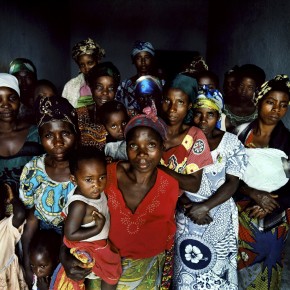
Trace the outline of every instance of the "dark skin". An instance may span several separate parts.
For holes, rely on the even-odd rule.
[[[163,100],[162,109],[162,116],[167,124],[168,125],[167,138],[164,144],[165,146],[165,150],[175,147],[181,144],[190,127],[190,126],[183,124],[183,121],[188,111],[192,106],[187,95],[182,91],[178,89],[174,89],[170,88]],[[200,170],[191,174],[182,174],[174,171],[164,166],[160,166],[160,168],[178,180],[180,188],[187,191],[193,192],[197,192],[200,186],[201,179],[202,175],[202,170]]]
[[[189,199],[187,200],[184,197],[181,201],[186,209],[185,214],[195,223],[201,225],[210,223],[212,219],[209,215],[209,211],[215,207],[223,203],[233,196],[238,187],[239,182],[239,178],[233,175],[227,174],[225,183],[219,187],[215,194],[213,195],[205,201],[200,203],[192,202]],[[216,128],[216,124],[219,119],[219,115],[218,111],[212,109],[206,108],[197,108],[194,112],[194,118],[193,123],[203,131],[207,139],[211,151],[215,150],[218,146],[223,138],[224,132]]]
[[[159,134],[152,129],[147,127],[135,127],[128,132],[126,142],[127,140],[127,149],[128,161],[122,161],[117,164],[117,174],[118,186],[122,193],[127,207],[134,213],[142,201],[153,186],[157,177],[157,165],[159,164],[162,154],[163,142]],[[60,259],[65,269],[65,271],[68,277],[74,280],[82,280],[90,271],[90,269],[83,269],[82,262],[78,261],[70,254],[65,246],[62,246],[60,254]]]
[[[259,113],[257,126],[253,130],[253,136],[252,143],[258,148],[262,148],[268,146],[273,131],[280,119],[286,114],[288,107],[289,100],[289,96],[287,93],[280,91],[270,91],[259,101],[258,105],[258,109]],[[241,192],[249,197],[254,201],[254,205],[247,208],[247,211],[250,217],[262,219],[268,214],[272,212],[280,206],[276,199],[277,197],[269,192],[258,190],[250,187],[244,184],[241,188]]]
[[[46,172],[51,179],[60,182],[65,182],[70,180],[70,174],[68,158],[71,150],[75,148],[77,140],[76,134],[71,124],[64,121],[56,120],[44,124],[39,128],[39,132],[42,144],[47,154],[45,158],[45,168]],[[24,266],[26,275],[25,279],[29,286],[32,284],[32,278],[33,274],[30,267],[28,252],[30,242],[39,225],[39,221],[34,215],[35,207],[27,210],[27,220],[22,237],[24,262]]]
[[[1,142],[0,151],[0,155],[7,157],[12,156],[19,152],[23,145],[26,139],[29,129],[30,125],[28,123],[20,122],[17,119],[18,114],[20,105],[20,99],[17,93],[13,89],[6,87],[0,87],[0,144]]]

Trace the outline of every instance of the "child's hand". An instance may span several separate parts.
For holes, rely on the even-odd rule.
[[[95,225],[100,229],[102,229],[104,226],[106,219],[103,214],[102,215],[99,211],[95,210],[92,213],[93,220],[95,221]]]
[[[6,202],[7,204],[11,203],[11,202],[14,197],[14,195],[12,190],[10,186],[10,185],[5,183],[4,185],[3,183],[4,192],[5,190]]]

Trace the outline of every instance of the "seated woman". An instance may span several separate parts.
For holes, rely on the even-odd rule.
[[[105,192],[108,198],[108,203],[111,219],[111,226],[109,234],[109,238],[118,250],[122,258],[122,274],[116,289],[160,289],[166,251],[172,247],[176,227],[174,217],[179,190],[177,181],[169,175],[157,168],[161,158],[167,129],[166,124],[159,118],[148,112],[148,115],[139,115],[130,120],[125,130],[125,135],[127,146],[128,161],[121,161],[109,164],[107,168],[107,185]],[[62,247],[60,258],[68,276],[76,280],[81,280],[91,271],[82,268],[83,264],[76,260]],[[99,280],[89,280],[86,289],[100,289]]]
[[[290,200],[289,196],[290,188],[289,180],[286,184],[275,191],[262,190],[242,184],[235,196],[239,212],[239,258],[238,262],[239,286],[242,289],[280,289],[281,285],[281,274],[283,267],[283,263],[284,247],[289,228],[289,216]],[[258,117],[254,121],[239,126],[236,131],[239,138],[246,147],[253,148],[273,148],[281,150],[289,157],[290,155],[290,134],[283,124],[281,118],[286,114],[290,98],[290,82],[288,76],[284,75],[278,75],[273,79],[266,82],[261,86],[255,96],[254,101],[258,110]],[[272,227],[265,231],[259,229],[260,221],[264,219],[276,219],[283,211],[287,218],[283,220],[283,214]]]
[[[40,138],[38,132],[37,127],[19,119],[20,97],[20,91],[17,78],[12,75],[4,73],[0,73],[0,144],[1,142],[0,151],[0,183],[5,183],[9,184],[13,192],[18,194],[21,173],[24,165],[34,157],[43,153],[44,151],[40,141]]]
[[[92,93],[87,83],[87,76],[90,69],[100,62],[100,61],[105,55],[105,50],[99,46],[100,45],[93,40],[94,39],[88,38],[75,44],[72,50],[72,57],[78,66],[80,71],[77,77],[70,79],[65,85],[62,93],[62,97],[66,98],[71,103],[73,107],[77,108],[93,104]]]
[[[77,109],[78,121],[81,137],[80,141],[82,146],[92,146],[96,147],[101,150],[103,150],[106,143],[107,132],[100,119],[100,113],[102,109],[102,105],[107,102],[114,100],[116,91],[120,81],[120,75],[119,71],[115,65],[111,62],[103,62],[93,67],[88,74],[87,79],[90,88],[92,92],[93,100],[93,104],[81,107]]]
[[[179,203],[176,216],[177,230],[175,241],[174,272],[173,281],[173,289],[198,289],[204,285],[217,285],[218,289],[238,289],[237,270],[237,243],[238,221],[237,208],[232,198],[239,184],[239,180],[243,175],[247,158],[243,144],[239,141],[236,135],[218,129],[217,124],[223,109],[223,98],[218,90],[211,90],[206,87],[198,92],[197,98],[193,105],[194,111],[193,123],[205,133],[214,163],[203,169],[201,185],[197,193],[185,192]]]

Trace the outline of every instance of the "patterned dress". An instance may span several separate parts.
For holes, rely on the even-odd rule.
[[[237,272],[237,262],[238,214],[236,206],[231,197],[229,200],[214,208],[209,213],[213,220],[209,225],[197,225],[184,215],[183,209],[178,208],[176,216],[177,225],[177,229],[175,245],[175,258],[173,282],[173,289],[192,289],[233,290],[238,289]],[[244,147],[235,135],[225,132],[223,137],[217,148],[211,152],[214,163],[204,168],[200,190],[196,193],[186,192],[187,197],[194,202],[201,202],[206,200],[213,195],[226,180],[226,173],[241,178],[245,169],[247,159]]]
[[[63,182],[58,182],[51,179],[47,174],[45,168],[45,162],[44,162],[46,154],[34,158],[26,164],[20,178],[20,198],[23,202],[26,208],[31,208],[35,207],[34,215],[46,224],[61,229],[63,220],[60,214],[62,211],[67,201],[68,194],[75,186],[71,181]]]
[[[5,182],[9,184],[14,192],[18,192],[19,189],[20,177],[22,170],[25,164],[31,160],[35,156],[40,155],[44,153],[44,151],[40,141],[40,136],[39,138],[38,130],[36,126],[30,126],[25,142],[19,152],[12,156],[6,156],[8,157],[0,156],[0,183]]]

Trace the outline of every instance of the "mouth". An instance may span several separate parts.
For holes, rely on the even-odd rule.
[[[2,116],[4,118],[8,118],[12,116],[13,116],[13,111],[3,111],[5,112],[0,112],[0,116]]]

